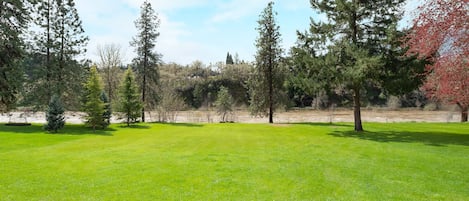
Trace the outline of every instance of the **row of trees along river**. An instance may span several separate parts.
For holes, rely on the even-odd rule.
[[[360,108],[369,105],[392,105],[414,107],[423,107],[431,102],[457,105],[461,112],[461,121],[467,121],[469,100],[468,34],[469,30],[468,0],[430,0],[423,3],[409,28],[401,28],[397,25],[403,14],[404,0],[343,1],[333,0],[310,0],[312,9],[328,19],[324,21],[312,18],[309,30],[297,32],[298,39],[296,45],[287,50],[282,49],[280,27],[277,23],[274,3],[270,2],[260,14],[258,20],[255,61],[240,61],[238,57],[228,53],[225,62],[206,65],[198,60],[187,66],[162,62],[162,55],[156,52],[160,21],[157,14],[148,1],[144,2],[135,24],[137,35],[129,40],[137,55],[129,65],[122,65],[122,48],[113,44],[106,44],[98,47],[97,78],[103,86],[97,88],[107,99],[92,97],[96,104],[91,104],[89,83],[94,71],[92,61],[76,59],[84,52],[88,40],[73,0],[30,0],[2,1],[0,3],[0,111],[5,112],[20,107],[33,108],[37,111],[46,111],[53,102],[63,106],[65,110],[84,111],[88,114],[109,110],[124,112],[122,88],[125,84],[124,74],[132,69],[138,91],[136,98],[141,106],[131,119],[145,121],[145,111],[157,111],[164,122],[171,111],[205,107],[217,107],[223,115],[234,107],[247,107],[253,115],[268,116],[270,124],[274,122],[273,115],[276,110],[287,107],[307,107],[326,108],[331,106],[354,107],[355,131],[362,131]]]

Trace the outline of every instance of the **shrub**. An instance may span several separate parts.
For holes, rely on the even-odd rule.
[[[233,98],[229,92],[227,88],[223,87],[222,86],[218,92],[217,101],[216,99],[215,106],[216,104],[218,114],[221,116],[221,122],[227,122],[227,116],[232,112]]]
[[[47,123],[44,125],[44,129],[50,132],[52,132],[56,133],[56,132],[64,127],[65,123],[64,109],[62,103],[60,99],[57,95],[54,95],[51,99],[49,103],[48,108],[46,112],[46,119]]]

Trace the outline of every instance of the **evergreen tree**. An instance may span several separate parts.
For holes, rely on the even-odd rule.
[[[281,37],[278,26],[274,17],[275,14],[272,8],[274,3],[270,2],[260,16],[258,23],[259,25],[257,29],[259,32],[259,36],[256,42],[257,51],[256,58],[256,64],[253,75],[250,81],[250,94],[251,98],[250,103],[250,107],[252,114],[261,116],[268,115],[269,119],[269,123],[273,123],[273,114],[276,107],[280,106],[282,100],[281,95],[283,91],[283,85],[284,77],[281,71],[280,61],[281,63],[282,50],[280,46]]]
[[[36,17],[34,21],[38,28],[33,37],[35,43],[31,55],[35,55],[35,57],[41,58],[39,64],[33,64],[35,69],[27,86],[29,92],[27,98],[35,102],[36,107],[42,107],[52,94],[56,94],[60,96],[65,105],[69,105],[73,102],[78,99],[76,91],[79,91],[84,78],[85,70],[75,59],[76,56],[86,51],[85,47],[89,38],[84,35],[84,30],[73,0],[44,0],[38,2],[35,7]]]
[[[160,23],[157,13],[153,9],[149,1],[145,1],[141,8],[140,18],[135,21],[135,25],[139,32],[130,44],[136,48],[137,57],[133,61],[136,66],[137,76],[141,84],[141,97],[144,104],[141,112],[142,122],[145,122],[145,108],[148,106],[155,107],[158,99],[157,88],[158,90],[159,73],[158,66],[161,59],[161,55],[155,52],[154,49],[156,45],[156,40],[160,34],[158,30]]]
[[[44,126],[44,129],[50,132],[52,132],[56,133],[56,132],[64,127],[65,123],[64,109],[60,99],[58,96],[54,95],[51,99],[49,103],[48,109],[46,112],[46,118],[47,122]]]
[[[336,83],[351,90],[353,94],[354,110],[355,131],[363,131],[360,108],[361,104],[362,90],[365,84],[375,82],[379,80],[379,72],[385,65],[386,52],[389,48],[389,35],[395,32],[397,22],[402,14],[401,6],[405,0],[350,0],[346,1],[342,0],[311,0],[312,8],[320,13],[322,13],[329,19],[325,22],[318,22],[312,21],[310,31],[309,40],[314,43],[316,52],[327,52],[333,60],[328,61],[327,66],[336,72],[334,77]]]
[[[22,35],[25,31],[27,27],[29,19],[29,13],[27,9],[27,1],[10,1],[0,0],[0,112],[4,112],[10,109],[16,102],[16,96],[21,85],[22,71],[19,62],[22,58],[24,54],[24,42],[22,39]]]
[[[226,58],[226,65],[233,65],[234,63],[234,61],[232,56],[228,51]]]
[[[137,119],[141,117],[141,110],[143,107],[138,90],[138,87],[131,67],[129,67],[125,73],[123,81],[121,83],[119,94],[119,98],[120,98],[118,110],[120,112],[122,112],[128,127],[132,123],[136,123]]]
[[[288,59],[290,71],[288,82],[288,86],[294,90],[293,93],[301,93],[296,95],[303,95],[311,97],[314,99],[319,99],[322,94],[327,94],[331,93],[333,85],[332,86],[335,71],[331,68],[327,67],[328,60],[334,59],[329,55],[318,55],[315,53],[314,46],[303,33],[298,33],[297,46],[291,48],[290,56]]]
[[[218,92],[217,99],[215,103],[215,106],[216,104],[218,114],[222,116],[221,120],[222,122],[226,122],[227,120],[227,113],[228,115],[231,111],[232,113],[232,106],[234,101],[227,87],[221,86]]]
[[[104,103],[104,112],[102,116],[103,120],[102,125],[103,128],[107,128],[111,123],[112,111],[109,99],[105,92],[103,91],[102,91],[100,96],[100,100]]]
[[[57,62],[58,68],[57,81],[59,85],[57,89],[58,94],[64,94],[65,90],[76,89],[80,83],[78,82],[71,82],[71,78],[75,78],[77,75],[82,73],[84,69],[78,69],[71,61],[74,57],[86,51],[85,47],[89,39],[84,34],[84,30],[73,0],[57,0],[56,2],[58,10],[57,11],[57,20],[54,25],[55,29],[54,30],[57,41],[56,41],[58,49],[57,52]],[[69,80],[68,82],[64,82],[64,80]]]
[[[90,70],[90,74],[88,80],[84,85],[86,93],[85,103],[83,110],[86,114],[86,125],[92,127],[94,131],[98,128],[102,128],[104,120],[103,115],[105,112],[105,105],[101,98],[101,94],[103,90],[101,83],[100,77],[95,65]]]

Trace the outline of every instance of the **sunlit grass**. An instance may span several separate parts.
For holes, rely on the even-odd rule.
[[[382,124],[365,124],[366,133],[351,132],[351,124],[303,124],[281,125],[251,124],[143,124],[130,128],[113,125],[109,130],[94,132],[79,125],[69,125],[58,134],[49,134],[42,132],[40,124],[29,127],[12,127],[0,126],[0,200],[298,200],[466,200],[469,196],[469,124],[420,124],[416,123]]]

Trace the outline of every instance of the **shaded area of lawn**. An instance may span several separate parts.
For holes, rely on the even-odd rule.
[[[423,143],[429,145],[435,146],[458,145],[469,146],[469,135],[464,135],[451,133],[441,132],[420,132],[398,131],[381,131],[377,132],[367,131],[363,132],[347,131],[335,131],[329,134],[329,135],[337,137],[351,138],[355,138],[379,142],[391,142],[414,143]]]
[[[365,122],[365,130],[369,125],[371,129],[360,132],[353,131],[353,125],[346,123],[296,123],[293,125],[305,125],[315,127],[321,127],[330,128],[331,132],[327,134],[334,137],[349,138],[353,138],[385,143],[388,142],[413,143],[422,143],[427,145],[436,146],[458,145],[469,146],[469,124],[460,123],[447,124],[443,123],[432,124],[418,123],[414,124],[410,123],[386,123],[380,124],[372,123],[371,126]],[[379,129],[375,127],[378,125]]]
[[[112,128],[107,128],[103,130],[99,130],[93,131],[93,129],[91,128],[85,127],[84,125],[72,124],[67,124],[64,128],[60,130],[56,133],[50,133],[46,131],[43,129],[43,125],[37,124],[32,124],[34,125],[26,126],[12,126],[0,125],[0,133],[23,134],[40,134],[65,135],[95,135],[108,136],[112,136],[114,131],[116,131],[116,129]]]

